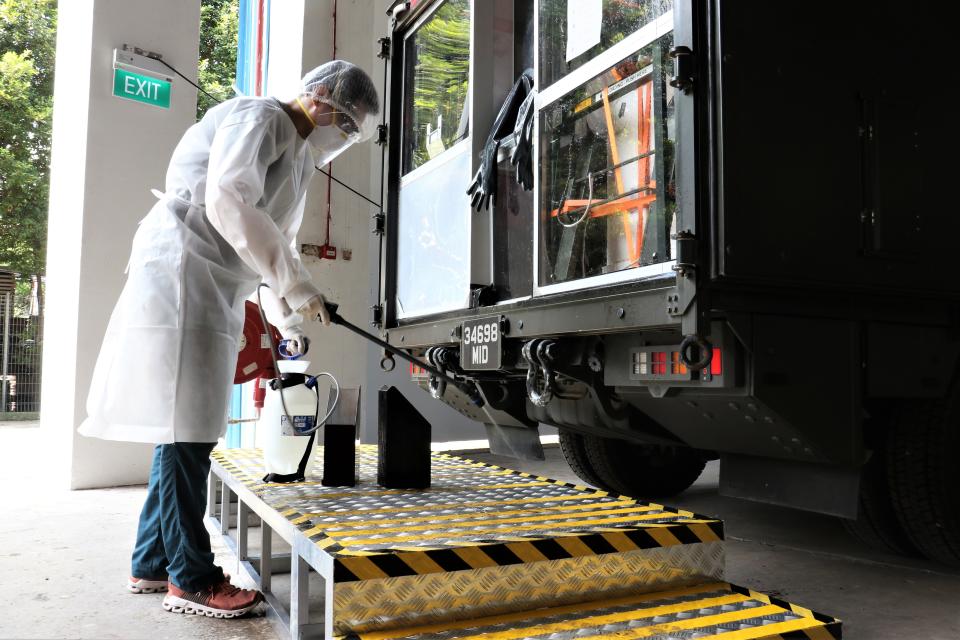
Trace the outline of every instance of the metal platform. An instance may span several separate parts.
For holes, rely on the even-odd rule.
[[[722,522],[685,511],[439,453],[432,454],[432,486],[426,490],[389,490],[376,485],[377,449],[371,445],[358,448],[359,484],[350,488],[321,486],[323,452],[319,452],[305,483],[267,484],[259,450],[229,449],[214,452],[207,515],[236,551],[240,568],[259,584],[268,600],[269,614],[282,637],[404,637],[400,632],[438,638],[439,628],[452,639],[485,633],[480,627],[515,624],[520,627],[575,623],[573,619],[615,615],[628,625],[644,619],[649,602],[664,600],[666,591],[691,587],[698,595],[707,583],[739,603],[744,596],[722,584],[724,562]],[[290,606],[280,602],[271,590],[272,572],[279,563],[271,548],[274,532],[292,546]],[[324,580],[323,624],[308,625],[308,571],[315,570]],[[748,604],[716,614],[744,613],[744,620],[770,615],[778,623],[800,624],[790,614]],[[251,510],[261,518],[262,559],[249,558],[247,520]],[[228,537],[231,494],[238,496],[236,540]],[[699,638],[697,628],[683,627],[695,635],[614,635],[609,637]],[[218,511],[215,501],[217,480],[222,488]],[[577,637],[590,637],[588,621]],[[538,637],[528,633],[492,637]],[[761,638],[767,635],[742,635],[729,638]],[[656,624],[669,622],[654,612]],[[713,620],[703,614],[704,629]]]

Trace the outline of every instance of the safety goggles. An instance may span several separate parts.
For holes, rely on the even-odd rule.
[[[339,128],[343,133],[349,137],[359,137],[360,131],[355,121],[349,115],[339,111],[333,111],[331,114],[333,120],[333,124]]]

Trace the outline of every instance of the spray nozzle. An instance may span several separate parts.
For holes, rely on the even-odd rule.
[[[471,403],[478,407],[482,407],[485,405],[485,401],[479,391],[475,383],[470,382],[462,385],[461,389],[468,397]]]

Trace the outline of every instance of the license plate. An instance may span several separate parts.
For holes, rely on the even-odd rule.
[[[495,370],[501,367],[502,344],[500,326],[500,316],[466,321],[462,325],[461,348],[461,367],[466,370]]]

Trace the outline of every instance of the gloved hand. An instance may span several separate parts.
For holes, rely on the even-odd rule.
[[[467,192],[471,197],[471,206],[478,211],[489,207],[491,202],[496,205],[497,173],[496,159],[500,140],[490,140],[481,152],[480,166]]]
[[[311,298],[298,309],[298,313],[311,320],[320,320],[324,326],[329,326],[331,323],[330,313],[326,307],[326,301],[322,295],[318,294]]]
[[[533,189],[533,163],[532,159],[533,143],[533,123],[535,91],[531,90],[519,108],[513,134],[515,141],[515,146],[511,154],[510,160],[516,169],[516,179],[523,189],[528,191]]]
[[[302,327],[298,326],[288,329],[284,334],[284,349],[289,357],[305,356],[309,349],[309,339],[304,333]]]
[[[479,210],[490,205],[491,201],[496,205],[497,177],[497,157],[500,143],[514,128],[519,109],[524,100],[533,87],[533,70],[525,70],[516,81],[501,107],[496,117],[480,156],[480,166],[467,192],[471,197],[472,207]]]

